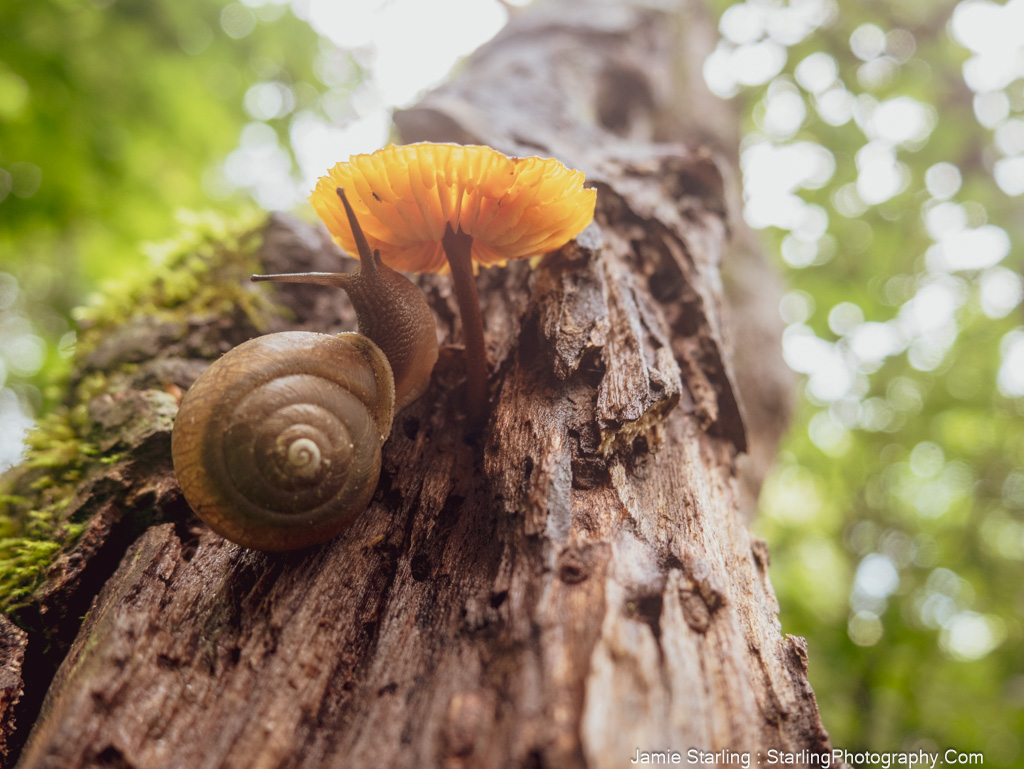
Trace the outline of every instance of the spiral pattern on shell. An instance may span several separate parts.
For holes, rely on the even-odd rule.
[[[372,341],[358,334],[329,335],[305,332],[286,332],[255,338],[229,351],[198,378],[181,403],[172,436],[172,455],[179,482],[190,506],[214,531],[243,546],[264,550],[296,549],[327,541],[352,523],[369,503],[379,479],[381,446],[389,433],[394,411],[394,381],[386,358]]]

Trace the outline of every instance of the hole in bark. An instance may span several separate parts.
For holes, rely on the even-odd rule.
[[[428,556],[421,554],[417,554],[411,559],[410,568],[412,577],[416,581],[421,582],[429,579],[431,572],[431,564]]]
[[[589,349],[584,352],[576,371],[575,377],[582,385],[594,389],[599,387],[605,375],[607,368],[606,364],[602,357],[602,349]]]
[[[111,745],[109,745],[96,755],[95,760],[96,764],[105,767],[111,767],[114,769],[131,769],[134,765],[127,760],[121,750]]]
[[[164,670],[175,670],[181,667],[181,661],[178,659],[167,654],[162,653],[157,655],[156,660],[157,667]]]
[[[598,119],[606,128],[620,136],[627,136],[638,123],[642,125],[651,121],[643,119],[653,111],[654,100],[646,77],[641,72],[621,66],[612,66],[605,69],[599,80],[600,89],[597,95],[597,105]]]
[[[590,578],[590,576],[606,562],[607,552],[605,546],[583,545],[569,545],[558,557],[555,567],[555,571],[561,581],[569,585],[578,584]]]
[[[378,488],[375,496],[380,499],[383,505],[389,510],[397,510],[401,509],[402,495],[400,491],[393,486],[391,474],[382,469],[378,483]]]
[[[184,562],[189,562],[197,552],[200,535],[204,527],[199,522],[181,495],[165,508],[168,518],[173,522],[175,535],[181,543],[181,557]]]
[[[559,573],[559,577],[565,584],[577,584],[585,580],[588,576],[586,571],[581,564],[571,562],[562,565]]]
[[[508,590],[502,590],[491,595],[489,603],[492,608],[497,609],[504,603],[508,595]]]
[[[531,314],[524,322],[518,338],[518,359],[521,366],[525,369],[533,370],[542,349],[541,336],[537,319],[535,314]]]
[[[633,602],[637,617],[648,624],[651,628],[655,638],[660,640],[661,631],[660,624],[660,617],[663,605],[663,598],[660,592],[638,598]]]
[[[589,578],[592,567],[593,555],[590,548],[580,550],[568,550],[560,556],[557,568],[559,579],[566,584],[573,585],[578,584]]]
[[[386,685],[380,688],[377,692],[378,696],[383,696],[386,694],[392,694],[396,692],[398,688],[398,684],[395,682],[391,682]]]
[[[629,451],[624,454],[623,459],[628,472],[640,480],[647,479],[652,468],[652,455],[649,442],[646,436],[638,436],[630,445]]]
[[[187,563],[193,559],[198,549],[198,535],[190,540],[187,544],[183,542],[181,553],[182,561]]]
[[[438,516],[438,520],[441,527],[445,529],[450,528],[459,518],[462,506],[465,501],[465,497],[458,495],[450,495],[446,500]]]
[[[484,424],[468,426],[467,424],[462,440],[465,445],[471,447],[475,451],[480,448],[484,432]],[[455,396],[456,403],[465,403],[465,389],[463,386]]]
[[[524,473],[523,480],[528,482],[532,474],[534,467],[534,462],[532,458],[528,456],[525,460],[524,465]]]
[[[419,420],[414,417],[408,417],[403,422],[403,431],[407,438],[411,440],[415,439],[420,426]]]
[[[676,265],[672,264],[656,271],[648,278],[648,288],[652,298],[663,304],[671,304],[678,300],[682,293],[685,285],[685,281],[681,272]]]

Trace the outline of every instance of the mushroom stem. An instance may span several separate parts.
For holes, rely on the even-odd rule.
[[[471,258],[472,236],[461,231],[454,231],[451,224],[447,224],[442,243],[451,271],[456,298],[459,306],[465,344],[466,390],[467,412],[471,424],[478,424],[485,412],[488,368],[484,338],[482,317]]]

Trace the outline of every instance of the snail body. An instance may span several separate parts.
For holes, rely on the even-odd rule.
[[[355,308],[361,332],[332,335],[309,332],[281,332],[251,339],[228,352],[202,373],[183,398],[172,433],[172,454],[178,481],[190,506],[215,532],[243,546],[263,550],[291,550],[326,542],[353,523],[370,501],[379,479],[382,445],[390,433],[394,414],[425,391],[438,353],[432,315],[421,292],[408,279],[383,264],[367,247],[357,272],[345,274],[321,273],[257,276],[253,279],[313,283],[345,288]]]

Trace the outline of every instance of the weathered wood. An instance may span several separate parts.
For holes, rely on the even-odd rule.
[[[725,187],[715,155],[674,142],[663,120],[674,112],[680,5],[562,0],[533,7],[466,64],[457,79],[396,119],[406,140],[433,139],[488,143],[504,151],[552,154],[581,169],[599,189],[597,221],[578,240],[534,266],[521,263],[482,272],[479,279],[492,372],[491,415],[479,440],[464,438],[460,333],[446,277],[422,278],[445,348],[427,393],[399,416],[385,452],[381,484],[369,511],[339,539],[312,551],[272,556],[228,544],[193,521],[167,474],[166,424],[145,433],[154,475],[92,490],[98,517],[124,501],[160,509],[99,592],[53,683],[19,765],[25,767],[330,767],[622,767],[640,751],[826,751],[829,747],[806,676],[803,641],[780,635],[765,546],[745,526],[737,458],[750,440],[764,440],[761,426],[744,422],[732,367],[719,268],[727,245]],[[164,374],[137,380],[138,397],[194,378],[197,360],[248,330],[237,323],[198,324],[148,365]],[[270,223],[260,256],[269,271],[331,269],[337,255],[306,227],[278,217]],[[332,331],[352,323],[352,312],[328,289],[289,286],[278,291],[298,327]],[[129,494],[149,482],[145,497]]]
[[[17,726],[14,715],[15,707],[23,695],[24,687],[22,676],[22,669],[27,641],[27,634],[11,622],[0,614],[0,766],[5,765],[9,754],[8,741]]]

